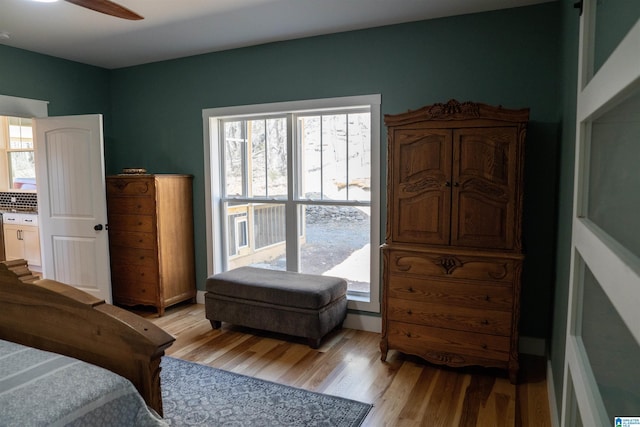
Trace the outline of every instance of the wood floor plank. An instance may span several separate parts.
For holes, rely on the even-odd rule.
[[[521,382],[516,386],[510,384],[506,374],[484,369],[454,369],[435,366],[415,357],[390,350],[384,363],[380,359],[379,334],[348,329],[334,331],[322,341],[320,348],[311,349],[304,338],[290,337],[226,324],[214,331],[204,314],[204,306],[197,304],[182,304],[167,310],[164,316],[159,318],[150,312],[136,311],[176,337],[176,342],[167,350],[168,355],[230,371],[297,387],[374,404],[372,409],[362,425],[374,427],[387,426],[393,427],[484,426],[490,427],[531,426],[551,426],[545,380],[546,368],[544,358],[522,357]]]

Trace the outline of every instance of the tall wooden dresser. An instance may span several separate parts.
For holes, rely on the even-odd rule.
[[[163,315],[165,308],[179,302],[195,298],[196,292],[194,250],[192,176],[172,174],[140,175],[126,175],[107,176],[107,200],[112,289],[114,303],[122,305],[147,305],[156,307],[159,315]]]
[[[518,368],[518,331],[523,254],[521,236],[523,185],[524,142],[529,109],[512,110],[469,102],[462,103],[452,100],[445,104],[435,104],[397,115],[384,115],[388,133],[388,205],[386,239],[382,247],[383,265],[383,321],[381,344],[382,360],[386,360],[388,350],[393,349],[419,356],[433,363],[456,367],[474,365],[507,369],[511,382],[516,383]]]

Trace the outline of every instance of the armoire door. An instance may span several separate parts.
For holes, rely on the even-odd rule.
[[[393,221],[392,240],[396,242],[437,244],[442,245],[449,245],[450,227],[451,191],[451,129],[399,129],[394,133],[393,154],[394,161],[390,188],[397,192],[388,199],[397,201],[393,209]]]
[[[518,128],[514,126],[505,127],[467,128],[454,130],[453,139],[452,213],[451,234],[451,244],[457,246],[503,249],[509,250],[514,248],[515,216],[517,186],[519,181],[518,170]]]

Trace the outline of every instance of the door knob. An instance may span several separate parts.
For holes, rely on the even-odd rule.
[[[99,231],[101,231],[103,229],[103,225],[102,224],[98,224],[94,226],[94,230]]]

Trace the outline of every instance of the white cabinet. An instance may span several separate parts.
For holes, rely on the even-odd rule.
[[[6,213],[3,216],[6,260],[25,259],[28,263],[30,268],[38,271],[41,267],[41,257],[39,233],[38,222],[38,216],[34,214]]]

